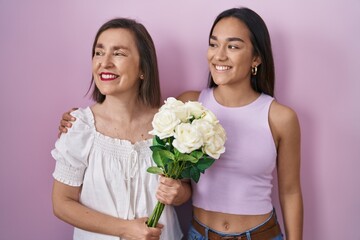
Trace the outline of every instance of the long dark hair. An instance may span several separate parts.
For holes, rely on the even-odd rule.
[[[245,24],[249,30],[250,34],[250,39],[253,46],[254,51],[254,55],[260,57],[262,62],[258,67],[257,75],[251,77],[251,85],[253,89],[257,92],[264,93],[274,97],[275,72],[273,56],[272,52],[270,36],[266,25],[262,18],[258,14],[252,10],[248,8],[233,8],[224,11],[217,16],[212,26],[209,37],[209,42],[212,35],[214,27],[221,19],[225,18],[232,17],[236,18]],[[212,77],[209,71],[208,82],[208,86],[211,88],[217,86]]]
[[[139,91],[139,98],[142,102],[148,106],[155,107],[159,107],[161,103],[161,94],[158,68],[156,52],[154,44],[152,39],[145,27],[141,24],[132,19],[124,18],[115,18],[103,24],[99,29],[96,35],[93,43],[92,52],[92,57],[94,57],[95,52],[95,48],[99,37],[105,30],[112,29],[121,28],[130,30],[134,34],[136,43],[140,57],[140,66],[144,79],[140,80]],[[94,82],[94,76],[91,80],[90,89],[93,85],[94,88],[92,92],[92,99],[97,102],[101,103],[105,100],[106,96],[101,93]]]

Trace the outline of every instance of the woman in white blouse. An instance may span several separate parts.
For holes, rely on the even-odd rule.
[[[92,50],[92,71],[93,77],[91,83],[93,89],[92,96],[96,103],[92,106],[74,111],[73,116],[77,118],[72,127],[67,134],[62,134],[51,153],[56,162],[56,166],[54,171],[53,202],[54,213],[59,218],[75,227],[74,234],[74,239],[86,240],[90,239],[105,240],[125,239],[129,240],[142,239],[168,239],[177,240],[181,239],[182,235],[174,209],[170,205],[165,209],[159,224],[156,228],[148,228],[145,222],[152,211],[157,201],[155,195],[158,184],[158,176],[146,173],[146,169],[153,164],[150,147],[152,137],[148,133],[151,129],[152,118],[159,108],[161,98],[155,49],[152,39],[143,25],[132,20],[120,18],[108,21],[97,31]]]

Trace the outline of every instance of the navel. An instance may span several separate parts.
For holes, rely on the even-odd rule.
[[[230,225],[226,220],[223,224],[223,228],[227,231],[230,229]]]

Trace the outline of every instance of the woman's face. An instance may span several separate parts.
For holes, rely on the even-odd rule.
[[[220,20],[215,26],[209,40],[209,46],[207,55],[210,71],[214,81],[218,85],[249,84],[250,84],[251,68],[260,64],[261,62],[260,58],[255,56],[254,55],[253,47],[250,38],[250,34],[248,29],[245,24],[236,18],[232,17],[228,17]]]
[[[101,33],[97,41],[92,62],[93,75],[95,83],[103,95],[115,95],[127,92],[133,92],[137,94],[141,73],[140,68],[140,58],[133,33],[127,29],[116,28],[114,29],[108,29]]]

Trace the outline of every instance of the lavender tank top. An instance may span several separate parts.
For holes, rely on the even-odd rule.
[[[231,214],[255,215],[269,213],[273,208],[271,199],[273,172],[276,165],[277,152],[268,121],[269,108],[274,98],[265,94],[261,94],[256,100],[246,106],[238,107],[226,107],[219,104],[215,99],[213,93],[213,89],[203,89],[198,100],[215,114],[226,131],[227,137],[225,153],[221,155],[220,159],[216,160],[213,165],[202,174],[198,183],[192,182],[193,196],[192,198],[194,206],[207,210]]]

